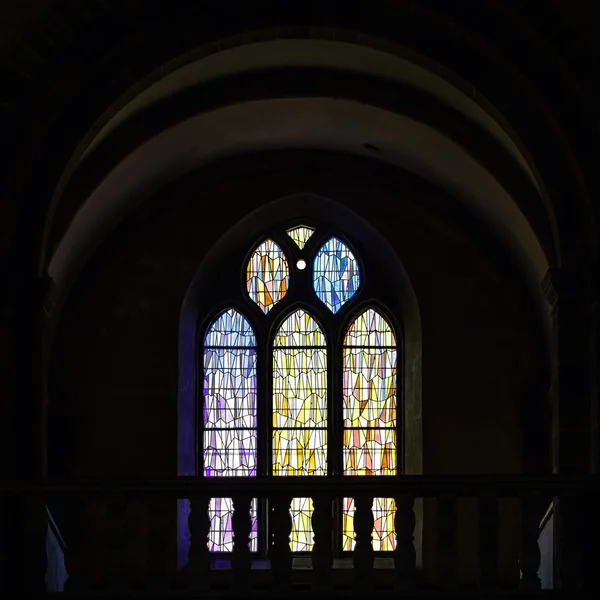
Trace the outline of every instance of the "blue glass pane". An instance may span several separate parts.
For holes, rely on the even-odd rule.
[[[358,263],[351,251],[342,241],[334,237],[327,241],[321,248],[317,254],[314,262],[313,285],[318,298],[335,314],[356,294],[360,284],[360,276]]]
[[[204,343],[205,347],[252,347],[256,346],[256,340],[252,328],[248,322],[240,313],[233,309],[229,309],[219,315],[215,320],[206,334]]]

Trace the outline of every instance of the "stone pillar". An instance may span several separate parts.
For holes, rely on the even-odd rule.
[[[591,309],[591,346],[590,350],[591,362],[591,412],[590,416],[591,426],[591,472],[597,476],[600,472],[600,296],[600,260],[596,260],[592,265],[590,281]],[[586,540],[587,544],[584,565],[584,578],[589,589],[600,589],[600,573],[597,562],[597,533],[600,529],[600,512],[598,508],[600,504],[600,495],[597,491],[593,497],[589,497],[589,504],[592,521],[586,529]]]
[[[591,412],[591,367],[590,352],[592,335],[591,320],[590,271],[585,268],[563,268],[550,270],[544,281],[544,290],[552,312],[553,345],[552,352],[552,383],[550,391],[550,400],[552,408],[552,450],[553,472],[562,475],[589,474],[591,469],[591,443],[592,439]],[[555,542],[556,574],[555,587],[574,589],[581,588],[584,583],[584,534],[587,520],[591,517],[585,506],[587,499],[563,494],[554,499],[555,517]]]
[[[593,264],[591,270],[590,285],[591,305],[591,345],[590,352],[592,364],[591,371],[592,378],[591,383],[591,413],[590,418],[592,426],[591,437],[591,469],[592,473],[596,474],[600,473],[600,297],[600,261],[596,260]]]
[[[2,434],[3,457],[6,462],[3,474],[7,479],[22,480],[37,479],[45,474],[44,448],[45,432],[42,413],[41,374],[42,357],[41,334],[43,323],[42,301],[45,280],[23,274],[18,285],[8,287],[13,296],[7,296],[3,311],[7,326],[1,341],[5,346],[8,368],[4,382],[7,392],[2,398],[4,406],[0,415],[4,423]],[[45,590],[45,565],[46,555],[44,522],[47,526],[44,497],[35,498],[34,502],[16,493],[6,498],[6,510],[11,517],[5,525],[5,538],[2,542],[8,545],[6,556],[6,584],[9,589],[39,594]]]

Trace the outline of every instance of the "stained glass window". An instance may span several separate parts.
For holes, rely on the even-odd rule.
[[[229,308],[218,316],[209,329],[204,340],[203,446],[204,450],[204,476],[256,476],[256,340],[250,324],[239,312]],[[233,512],[232,500],[228,498],[212,498],[210,505],[209,515],[211,522],[209,537],[209,547],[211,551],[227,552],[232,550],[232,536],[231,519]],[[257,542],[256,499],[252,505],[252,528],[250,547],[252,551],[256,551]]]
[[[344,341],[343,358],[343,443],[344,475],[394,475],[397,471],[396,415],[397,405],[397,349],[395,336],[389,323],[377,310],[370,308],[359,314],[349,327]],[[374,549],[388,550],[393,548],[393,500],[380,498],[375,501],[374,514],[376,521],[374,533]],[[343,510],[344,527],[343,538],[344,548],[349,549],[353,546],[353,501],[345,498]]]
[[[347,245],[336,237],[317,241],[318,252],[306,256],[306,242],[316,234],[312,227],[301,225],[279,233],[290,236],[298,248],[283,241],[300,282],[305,281],[302,269],[312,262],[312,288],[306,296],[289,298],[293,303],[301,299],[304,307],[282,318],[280,313],[288,310],[284,303],[272,310],[289,293],[290,275],[287,259],[278,243],[268,238],[254,250],[246,267],[246,301],[256,303],[264,314],[257,316],[260,350],[253,328],[245,317],[234,309],[225,310],[214,320],[204,336],[202,426],[203,472],[205,476],[256,476],[259,463],[262,475],[270,472],[274,476],[327,476],[329,451],[332,465],[341,465],[343,475],[370,476],[397,474],[397,344],[394,332],[388,320],[375,307],[364,310],[353,319],[343,338],[341,372],[331,374],[336,384],[333,391],[342,395],[333,399],[340,408],[341,422],[334,423],[336,444],[328,449],[328,380],[327,334],[338,340],[338,332],[323,329],[309,311],[312,304],[317,315],[324,303],[334,315],[354,299],[363,281],[357,260]],[[211,552],[231,552],[233,548],[232,518],[234,510],[232,498],[212,498],[209,507],[210,527],[208,545]],[[292,521],[290,547],[293,552],[309,552],[313,549],[312,499],[304,497],[292,499],[290,510]],[[392,551],[396,543],[394,528],[395,504],[393,498],[374,498],[373,550]],[[354,498],[343,498],[336,504],[341,524],[341,548],[346,551],[354,550]],[[268,523],[257,523],[257,515],[268,515],[268,504],[254,499],[250,507],[251,527],[250,549],[255,552],[259,547],[257,531],[268,531]],[[258,357],[272,373],[272,390],[262,389],[257,397],[257,356],[272,344],[272,354]],[[272,427],[258,430],[257,403],[262,407],[269,404],[264,394],[272,392]],[[257,456],[257,450],[267,447],[270,435],[272,457]],[[275,334],[266,335],[273,322],[282,319]],[[301,282],[293,291],[294,295],[303,294]]]
[[[397,351],[394,335],[389,324],[379,312],[373,309],[368,309],[359,315],[350,326],[346,335],[343,353],[343,409],[344,431],[344,461],[345,475],[391,475],[396,473],[396,405]]]
[[[342,307],[347,302],[356,294],[360,284],[360,275],[358,262],[348,247],[338,238],[333,237],[326,242],[317,253],[314,262],[313,284],[316,295],[333,313],[337,313]]]
[[[273,362],[273,475],[326,475],[327,469],[327,375],[326,340],[317,322],[305,310],[297,310],[284,320],[274,339]],[[292,551],[309,551],[312,547],[312,527],[311,522],[312,502],[305,498],[295,498],[291,508],[293,523],[291,546]]]
[[[300,249],[303,249],[306,243],[311,236],[314,232],[314,229],[308,227],[302,226],[298,226],[287,231],[287,233],[294,241]]]
[[[289,270],[286,258],[278,244],[269,239],[258,246],[251,256],[247,266],[247,290],[250,297],[261,309],[266,315],[285,295],[289,286]]]

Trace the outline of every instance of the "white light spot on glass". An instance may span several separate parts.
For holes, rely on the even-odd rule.
[[[299,259],[296,264],[296,265],[299,270],[303,270],[306,268],[306,264],[305,260],[301,259]]]

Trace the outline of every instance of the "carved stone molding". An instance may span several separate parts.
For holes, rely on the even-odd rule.
[[[546,274],[541,284],[542,292],[550,307],[552,312],[554,312],[558,305],[558,293],[556,288],[554,284],[553,274],[554,270],[549,269]]]
[[[40,279],[40,281],[42,300],[42,306],[46,317],[50,317],[56,305],[58,294],[58,289],[53,279],[50,276],[46,275]]]

